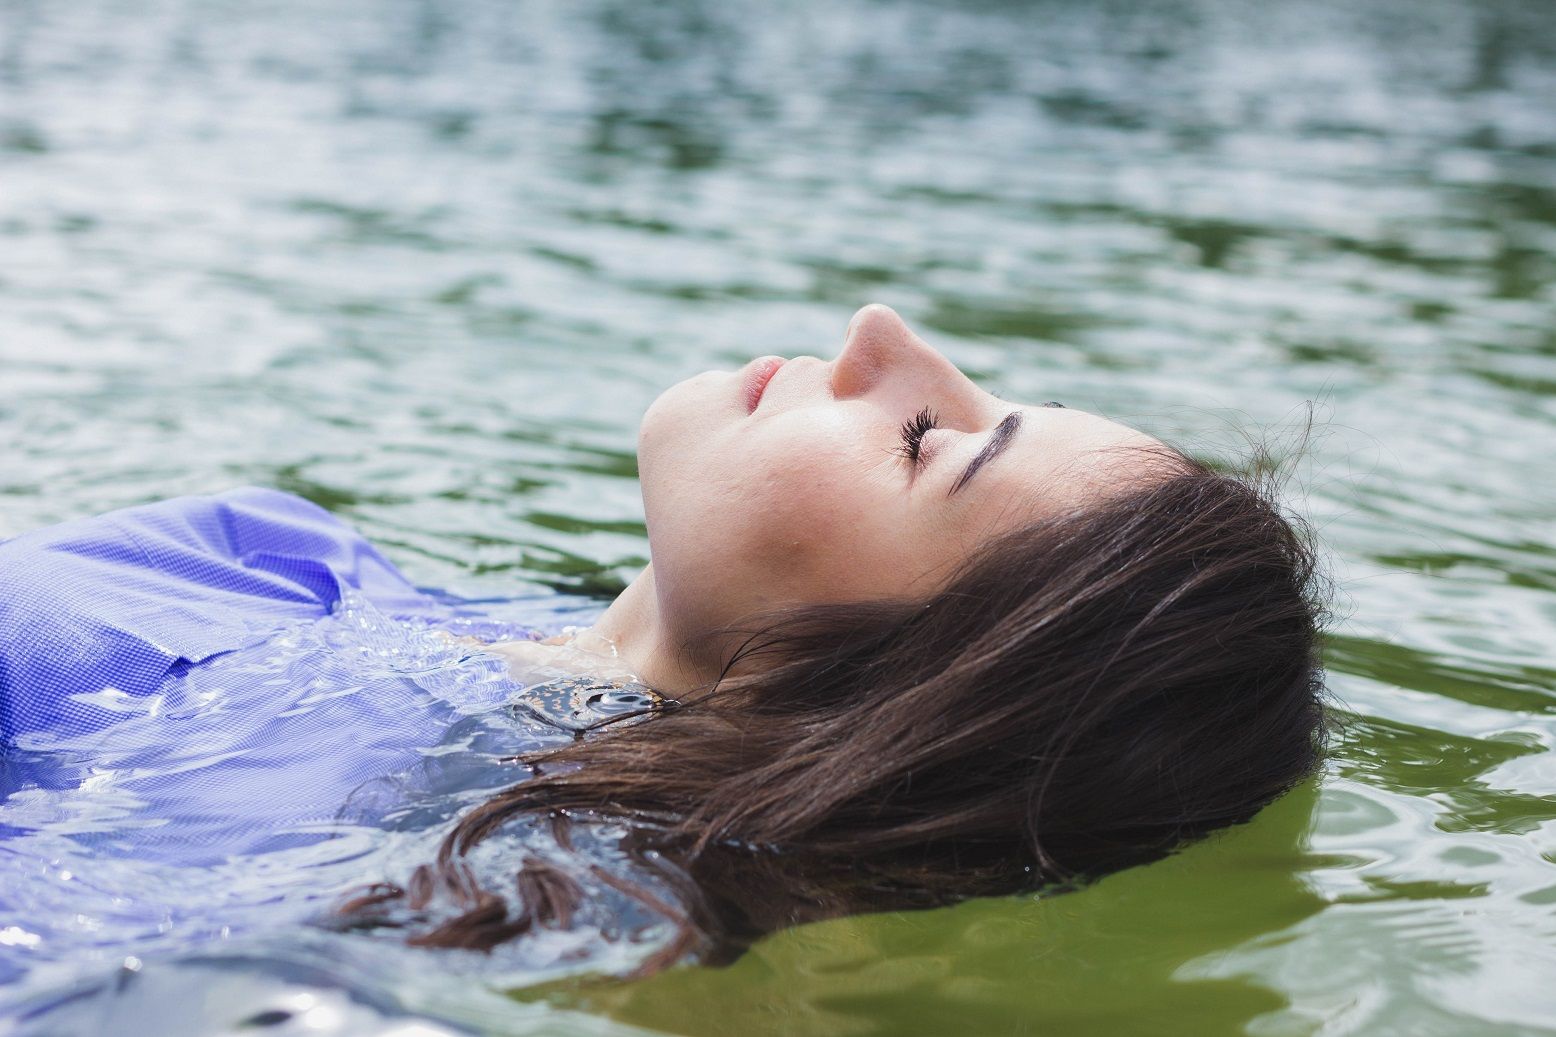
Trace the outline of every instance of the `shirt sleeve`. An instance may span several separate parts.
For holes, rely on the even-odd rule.
[[[414,614],[428,601],[381,553],[344,522],[312,503],[278,490],[245,487],[214,495],[180,497],[48,527],[0,543],[0,745],[13,743],[19,734],[41,731],[79,733],[99,728],[119,715],[114,702],[155,692],[172,668],[256,643],[292,619],[327,614],[350,587],[390,614]]]

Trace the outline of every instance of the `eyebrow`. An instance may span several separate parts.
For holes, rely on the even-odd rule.
[[[980,451],[968,464],[947,493],[948,497],[954,495],[977,473],[980,468],[1004,451],[1021,425],[1022,413],[1019,409],[1011,412],[999,422]]]

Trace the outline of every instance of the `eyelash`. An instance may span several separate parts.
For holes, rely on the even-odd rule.
[[[911,419],[903,424],[900,430],[902,446],[896,451],[910,461],[916,468],[919,464],[923,437],[931,429],[939,427],[937,418],[930,407],[926,406]]]

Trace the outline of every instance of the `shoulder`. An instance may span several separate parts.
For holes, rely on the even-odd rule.
[[[133,556],[146,538],[178,541],[216,549],[231,545],[232,535],[269,526],[309,526],[350,528],[319,506],[285,491],[256,486],[242,486],[216,494],[180,496],[122,508],[95,515],[81,517],[23,533],[0,543],[0,560],[14,564],[42,554]],[[9,564],[0,573],[11,572]]]
[[[0,738],[19,729],[17,713],[24,697],[38,720],[45,702],[70,713],[69,696],[113,686],[129,694],[148,694],[177,661],[195,662],[252,643],[293,618],[324,615],[349,587],[387,608],[413,609],[421,596],[359,533],[321,507],[283,491],[247,486],[211,495],[177,497],[49,526],[0,543]]]

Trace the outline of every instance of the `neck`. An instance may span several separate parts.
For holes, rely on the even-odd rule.
[[[615,646],[619,660],[650,687],[666,695],[682,694],[713,679],[717,673],[706,672],[708,664],[679,649],[668,637],[659,611],[651,563],[621,593],[585,634],[604,638]]]

